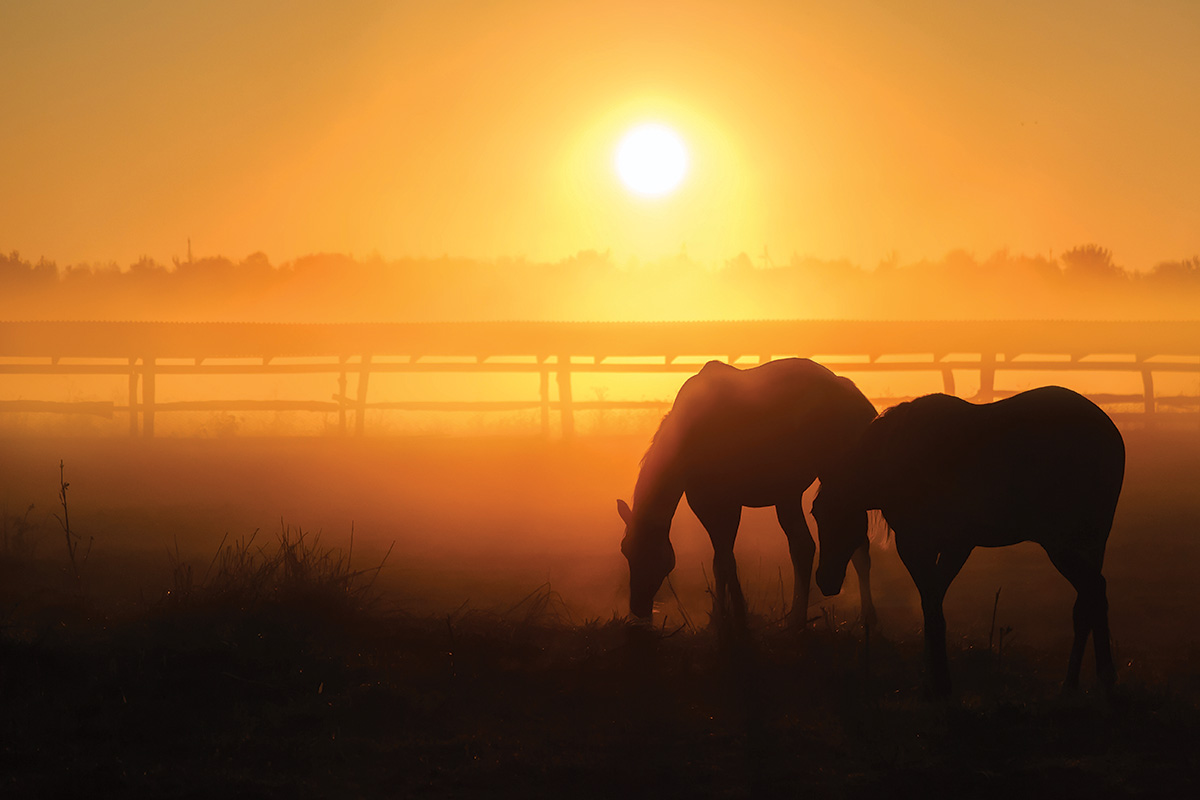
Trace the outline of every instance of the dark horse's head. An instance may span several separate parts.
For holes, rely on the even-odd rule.
[[[675,566],[675,555],[669,540],[669,518],[664,522],[650,521],[638,518],[623,500],[617,500],[618,511],[626,526],[621,549],[628,561],[630,570],[630,613],[637,618],[648,621],[652,614],[654,597],[666,577]]]
[[[835,595],[841,591],[850,557],[858,548],[867,544],[867,514],[865,506],[851,482],[845,481],[832,481],[822,484],[812,506],[812,513],[817,525],[820,548],[816,579],[817,585],[825,596]]]

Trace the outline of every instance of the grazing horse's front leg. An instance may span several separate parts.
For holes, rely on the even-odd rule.
[[[916,544],[897,533],[896,538],[897,551],[920,592],[924,623],[924,635],[926,659],[932,693],[936,696],[950,695],[951,685],[946,648],[946,628],[943,610],[943,602],[948,587],[967,559],[972,548],[966,547],[953,550],[939,550],[925,543]]]
[[[703,498],[695,499],[688,495],[689,505],[709,534],[714,550],[713,572],[715,585],[714,616],[719,622],[725,622],[730,609],[726,604],[727,599],[731,607],[734,622],[740,629],[745,627],[746,605],[738,577],[733,550],[742,510],[742,505],[716,502],[707,504]]]

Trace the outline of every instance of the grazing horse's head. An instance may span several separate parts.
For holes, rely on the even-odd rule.
[[[867,514],[864,506],[850,486],[837,482],[832,485],[823,484],[813,503],[812,513],[817,525],[820,548],[816,579],[817,585],[826,597],[840,592],[851,556],[859,547],[867,544]]]
[[[669,540],[669,518],[665,524],[637,518],[624,500],[617,500],[618,511],[626,526],[620,550],[628,560],[630,571],[630,611],[633,616],[647,621],[652,615],[654,597],[666,577],[675,565],[675,555]]]

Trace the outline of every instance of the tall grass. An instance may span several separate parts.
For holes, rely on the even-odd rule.
[[[226,535],[202,575],[197,580],[193,566],[180,556],[178,547],[169,555],[172,575],[171,586],[163,597],[164,605],[171,608],[222,607],[244,612],[269,606],[288,607],[299,613],[312,613],[320,616],[339,615],[364,611],[378,599],[372,589],[394,546],[390,547],[378,564],[357,570],[353,564],[353,525],[347,550],[322,546],[320,533],[312,534],[281,521],[280,529],[272,541],[259,544],[259,532],[232,540]]]
[[[36,506],[30,503],[22,515],[10,514],[6,504],[0,512],[0,557],[17,559],[26,558],[32,555],[36,546],[36,533],[39,527],[36,522],[30,521],[29,516]]]

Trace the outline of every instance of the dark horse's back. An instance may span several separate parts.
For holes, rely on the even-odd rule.
[[[1123,439],[1110,418],[1090,400],[1064,387],[1040,387],[991,404],[975,405],[948,395],[929,395],[891,409],[870,426],[865,442],[878,457],[870,468],[887,468],[889,477],[875,506],[884,508],[890,525],[899,531],[910,522],[954,537],[969,536],[977,546],[1000,546],[1023,541],[1073,541],[1102,549],[1112,523],[1123,480],[1125,455]]]

